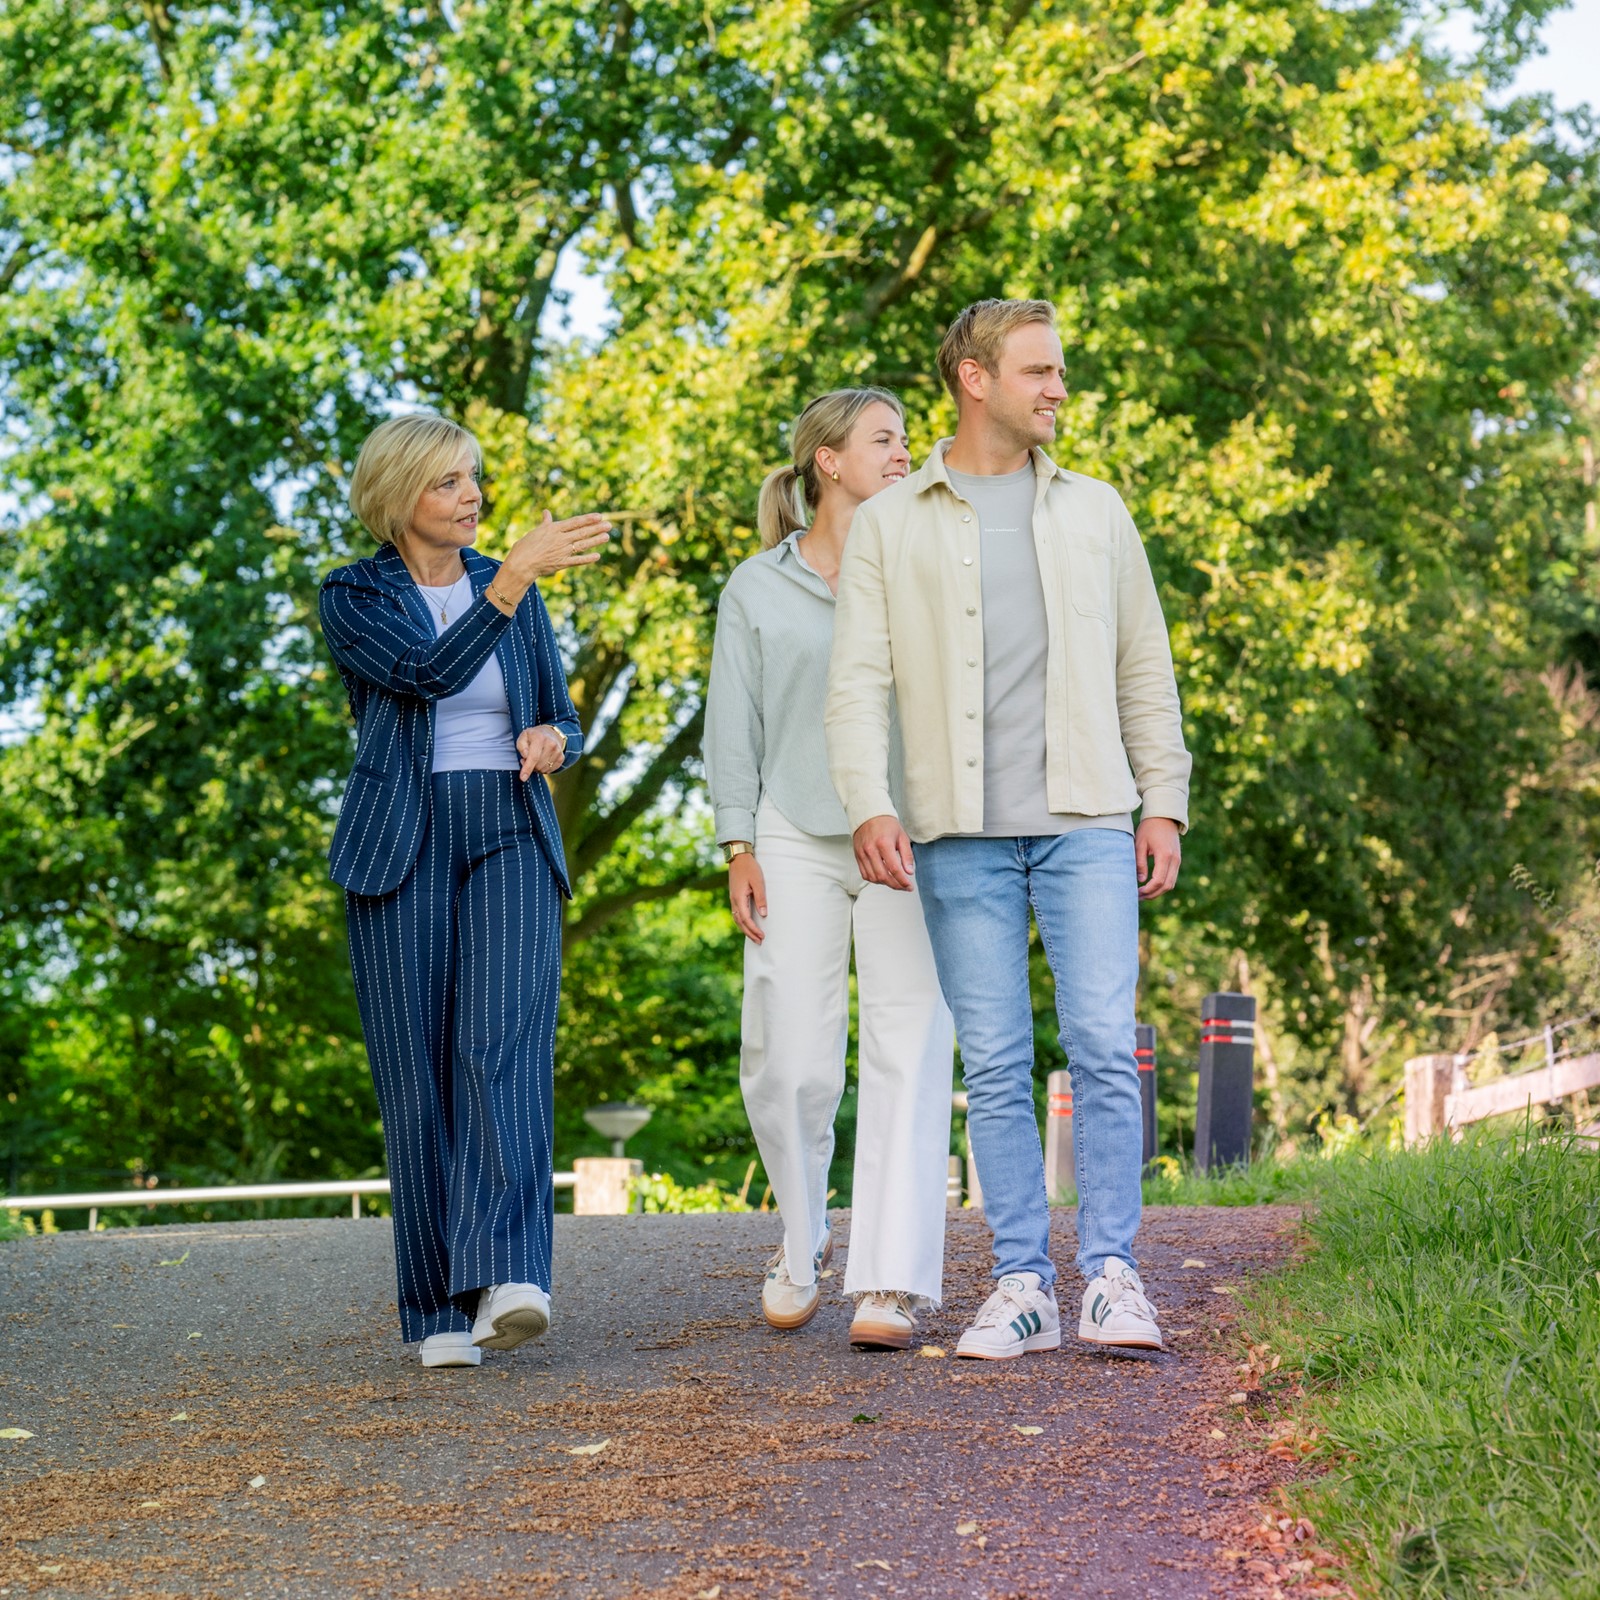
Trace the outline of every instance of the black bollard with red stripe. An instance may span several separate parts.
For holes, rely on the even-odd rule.
[[[1138,1069],[1141,1097],[1143,1136],[1143,1162],[1147,1166],[1154,1160],[1157,1150],[1156,1095],[1156,1028],[1152,1025],[1136,1023],[1136,1042],[1135,1057]]]
[[[1194,1162],[1199,1172],[1249,1161],[1251,1147],[1255,998],[1234,992],[1214,992],[1203,999]]]

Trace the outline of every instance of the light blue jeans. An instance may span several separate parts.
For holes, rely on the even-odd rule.
[[[1112,1256],[1137,1266],[1131,1247],[1141,1216],[1142,1121],[1135,1056],[1135,996],[1138,974],[1138,901],[1133,838],[1122,831],[1092,827],[1059,835],[1012,838],[949,837],[915,846],[916,876],[942,989],[953,1014],[969,1099],[968,1130],[993,1239],[994,1277],[1030,1270],[1051,1284],[1057,1275],[1049,1253],[1049,1213],[1033,1087],[1034,1045],[1028,966],[1028,920],[1032,910],[1055,982],[1060,1041],[1072,1076],[1074,1140],[1079,1199],[1077,1267],[1086,1280],[1097,1276]]]

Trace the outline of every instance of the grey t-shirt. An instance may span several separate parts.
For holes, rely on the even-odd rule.
[[[1134,831],[1130,814],[1093,817],[1049,811],[1046,775],[1046,704],[1048,621],[1032,527],[1036,477],[1031,463],[1015,473],[996,476],[975,476],[946,470],[952,487],[972,505],[979,519],[984,648],[984,837],[1015,837],[1060,834],[1084,826]]]

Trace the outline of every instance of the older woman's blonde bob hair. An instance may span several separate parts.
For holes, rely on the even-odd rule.
[[[393,543],[405,534],[422,494],[455,469],[464,447],[470,450],[479,473],[482,469],[482,451],[471,432],[435,412],[416,412],[387,420],[370,433],[359,450],[347,497],[352,511],[380,544]]]

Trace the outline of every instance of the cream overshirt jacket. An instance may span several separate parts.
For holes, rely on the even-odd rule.
[[[920,469],[862,504],[854,515],[840,573],[825,711],[829,768],[853,831],[874,815],[898,814],[888,791],[889,690],[895,690],[905,761],[903,826],[914,842],[982,831],[984,820],[983,607],[978,514],[952,487],[943,462],[950,440],[943,439]],[[1047,612],[1046,771],[1049,810],[1079,815],[1115,815],[1141,807],[1144,817],[1168,817],[1187,830],[1190,769],[1167,630],[1143,544],[1118,492],[1105,482],[1057,466],[1035,448],[1034,538]]]

